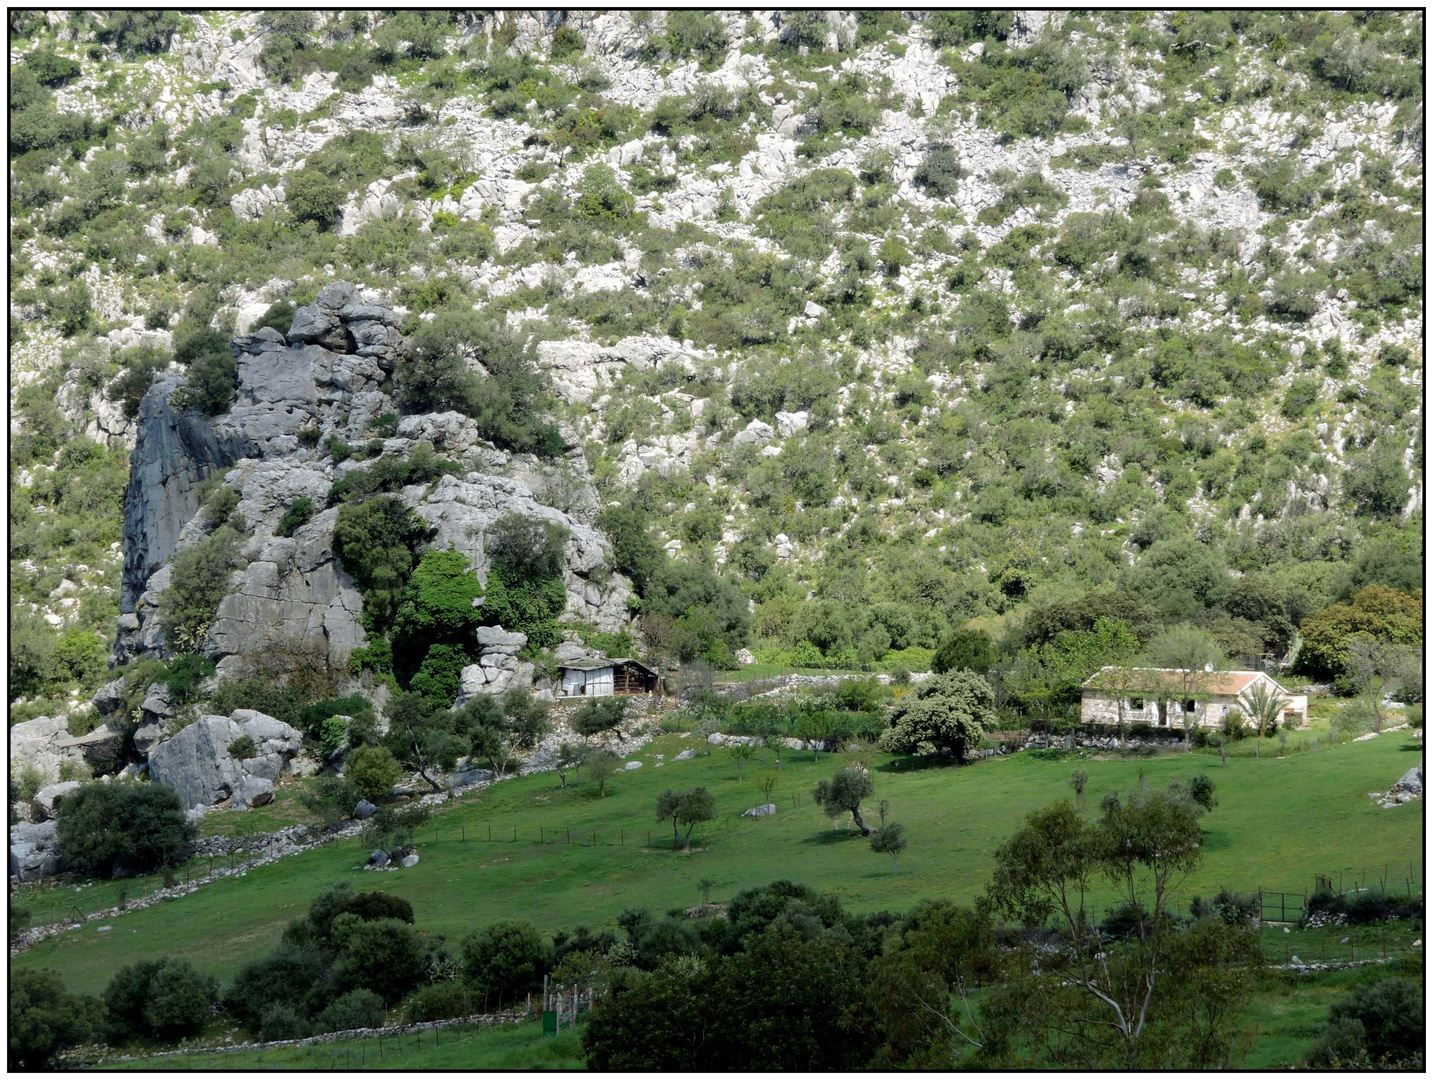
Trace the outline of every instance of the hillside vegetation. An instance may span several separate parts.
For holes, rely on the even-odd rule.
[[[900,13],[455,13],[13,12],[10,18],[11,699],[20,718],[66,710],[101,681],[118,609],[120,509],[139,400],[159,373],[186,373],[193,406],[222,413],[234,395],[228,336],[285,319],[337,278],[389,295],[418,344],[456,326],[472,357],[533,356],[542,385],[513,377],[503,402],[476,401],[462,372],[438,371],[403,406],[468,410],[498,445],[543,450],[556,421],[582,448],[604,501],[623,510],[603,521],[635,581],[652,550],[712,567],[754,607],[720,634],[680,624],[679,580],[643,589],[642,639],[655,654],[729,664],[742,646],[776,665],[921,667],[952,626],[987,629],[1006,657],[1034,642],[1028,617],[1107,586],[1140,603],[1149,638],[1164,624],[1192,623],[1212,633],[1228,660],[1289,656],[1304,621],[1374,585],[1411,593],[1422,581],[1423,22],[1418,12],[938,12],[913,22]],[[1322,680],[1342,672],[1323,662],[1300,670]]]

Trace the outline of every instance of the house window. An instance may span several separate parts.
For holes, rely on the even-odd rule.
[[[1184,711],[1187,713],[1194,713],[1196,710],[1196,704],[1194,699],[1187,699],[1184,703]]]
[[[1141,712],[1144,708],[1144,699],[1140,698],[1130,698],[1130,707],[1133,712]]]
[[[1230,707],[1226,705],[1221,707],[1221,716],[1227,718],[1230,712]]]

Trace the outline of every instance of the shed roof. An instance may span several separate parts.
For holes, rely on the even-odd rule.
[[[588,657],[565,662],[560,665],[561,669],[566,670],[589,671],[600,670],[624,665],[638,668],[650,675],[658,675],[655,671],[643,663],[632,658],[626,658]]]
[[[1183,692],[1185,669],[1147,668],[1132,668],[1134,676],[1129,685],[1116,687],[1111,685],[1106,673],[1114,670],[1113,666],[1105,666],[1081,684],[1088,689],[1122,690],[1126,692],[1163,693],[1176,696]],[[1229,671],[1203,674],[1196,684],[1197,693],[1225,696],[1239,696],[1262,676],[1269,679],[1279,693],[1292,697],[1290,692],[1265,672],[1254,671]]]

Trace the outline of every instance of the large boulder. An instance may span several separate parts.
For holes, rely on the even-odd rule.
[[[208,806],[230,799],[233,808],[248,808],[256,797],[269,802],[274,786],[288,761],[303,743],[301,733],[272,717],[250,710],[237,710],[229,717],[205,715],[150,751],[149,763],[151,780],[172,786],[179,794],[183,805],[189,808]],[[256,744],[256,755],[240,760],[231,755],[229,747],[242,736],[247,736]]]
[[[56,824],[53,820],[37,824],[20,823],[9,827],[9,876],[20,881],[32,881],[58,873],[64,868],[64,861],[55,846]]]
[[[11,775],[18,778],[27,770],[38,770],[43,784],[58,781],[60,763],[64,758],[58,746],[59,741],[69,737],[67,723],[64,717],[42,717],[11,726],[9,733],[9,760]]]
[[[42,815],[42,821],[55,817],[55,804],[58,799],[78,789],[82,785],[77,781],[66,781],[40,788],[33,799],[34,804],[38,807]]]

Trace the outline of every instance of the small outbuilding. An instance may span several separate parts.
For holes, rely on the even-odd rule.
[[[568,661],[562,664],[560,694],[563,698],[586,697],[602,697],[654,692],[658,687],[660,678],[657,672],[644,664],[631,658],[611,658],[599,656]]]

